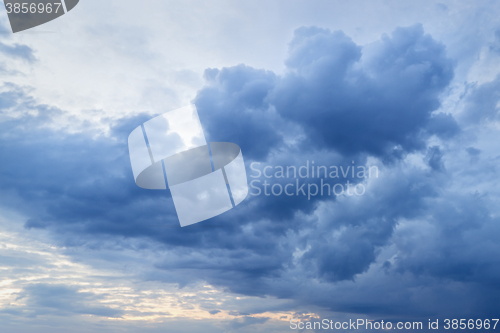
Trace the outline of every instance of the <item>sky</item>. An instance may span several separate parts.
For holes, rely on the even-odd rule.
[[[497,1],[177,1],[82,0],[70,13],[38,27],[12,35],[5,10],[0,10],[0,329],[8,332],[290,332],[290,319],[306,323],[325,319],[343,322],[360,318],[393,322],[498,318],[500,287],[500,192],[497,185],[500,180],[500,6]],[[131,131],[153,117],[190,104],[195,104],[207,141],[236,143],[241,147],[249,183],[260,184],[234,210],[181,229],[170,192],[140,189],[134,182],[126,140]],[[299,181],[307,187],[320,185],[320,178],[276,178],[277,167],[311,165],[377,168],[377,176],[329,178],[331,186],[347,181],[364,189],[363,195],[264,195],[263,181],[282,187]],[[268,166],[272,177],[257,174]]]

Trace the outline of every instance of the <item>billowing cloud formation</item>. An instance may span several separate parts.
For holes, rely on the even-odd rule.
[[[28,215],[27,228],[44,228],[55,231],[65,245],[99,247],[101,239],[145,239],[147,246],[163,248],[168,254],[150,262],[158,270],[143,277],[183,284],[203,280],[241,294],[289,298],[302,305],[316,305],[336,311],[385,316],[419,317],[449,314],[480,317],[490,315],[494,298],[498,296],[496,258],[499,250],[493,244],[500,231],[496,226],[495,207],[488,197],[496,193],[487,183],[477,186],[478,169],[472,164],[481,159],[490,179],[498,179],[493,160],[484,156],[480,147],[460,136],[464,122],[440,110],[440,98],[452,79],[454,64],[446,55],[445,47],[416,26],[396,29],[392,34],[366,46],[357,45],[343,33],[313,27],[297,29],[290,44],[286,71],[283,75],[242,65],[205,71],[207,83],[195,99],[201,120],[210,141],[229,141],[239,144],[248,163],[260,162],[262,166],[290,165],[299,166],[314,160],[317,165],[366,165],[374,162],[380,169],[380,177],[370,179],[348,179],[366,186],[365,196],[335,197],[264,196],[250,197],[236,209],[198,225],[180,229],[168,193],[142,190],[135,186],[128,161],[126,139],[128,133],[150,116],[143,115],[109,123],[110,134],[87,133],[72,134],[48,129],[52,115],[64,111],[35,103],[23,88],[12,85],[4,87],[0,141],[0,194],[3,203]],[[493,83],[478,86],[470,95],[468,113],[475,119],[494,119]],[[32,290],[32,304],[49,307],[37,300],[49,287]],[[250,317],[234,323],[234,328],[266,321]],[[72,311],[83,313],[100,312],[76,304]],[[478,103],[482,94],[493,99],[484,107]],[[70,300],[74,291],[61,288],[60,293]],[[467,300],[471,306],[456,308],[458,300]],[[306,185],[316,180],[304,179]]]
[[[209,138],[213,138],[222,141],[236,140],[247,156],[258,159],[265,158],[271,148],[280,145],[283,141],[281,132],[277,131],[282,125],[278,116],[270,110],[267,98],[269,91],[275,87],[278,78],[274,73],[263,70],[258,70],[242,65],[221,70],[213,69],[205,70],[205,77],[210,85],[199,92],[196,103],[199,110],[201,120],[209,134]]]
[[[278,78],[271,73],[246,67],[242,65],[217,71],[207,70],[206,75],[211,85],[200,92],[197,98],[197,104],[202,115],[205,110],[209,133],[221,126],[229,129],[217,134],[223,141],[228,136],[239,138],[250,152],[251,158],[256,150],[261,158],[264,152],[280,145],[280,130],[285,132],[284,120],[291,120],[302,128],[307,136],[305,143],[308,149],[334,149],[345,155],[366,153],[376,156],[387,157],[424,148],[424,139],[431,134],[444,136],[457,130],[455,121],[447,115],[431,115],[439,106],[439,96],[450,82],[453,76],[453,62],[446,57],[444,46],[425,33],[419,24],[409,28],[397,28],[391,36],[384,35],[381,40],[363,48],[357,45],[341,31],[332,32],[314,27],[297,29],[289,46],[289,57],[286,62],[288,73]],[[277,114],[284,118],[277,121]]]
[[[278,111],[285,117],[301,123],[305,128],[312,145],[331,147],[345,154],[364,152],[378,156],[392,155],[395,147],[401,147],[405,152],[423,147],[424,133],[434,111],[439,107],[438,96],[449,83],[453,75],[452,62],[446,57],[444,46],[425,33],[420,25],[411,27],[395,29],[391,37],[383,36],[381,40],[364,48],[363,51],[341,32],[331,32],[315,28],[302,28],[297,30],[290,46],[290,57],[286,63],[292,70],[283,80],[276,93]]]

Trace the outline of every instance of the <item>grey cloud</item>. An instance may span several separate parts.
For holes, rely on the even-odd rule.
[[[28,316],[49,315],[56,315],[60,316],[84,314],[107,317],[119,317],[123,312],[120,310],[105,306],[101,306],[95,303],[100,299],[97,295],[86,292],[78,292],[77,288],[62,285],[36,284],[25,287],[19,298],[26,299],[26,310]]]
[[[424,33],[420,24],[406,28],[398,28],[389,36],[384,35],[380,41],[361,48],[341,32],[332,32],[316,28],[298,29],[292,42],[288,62],[295,66],[279,83],[273,96],[278,112],[284,117],[300,123],[308,133],[308,145],[332,148],[349,155],[363,152],[387,158],[395,156],[394,146],[401,146],[405,152],[423,148],[427,127],[431,121],[431,113],[439,107],[438,96],[449,83],[453,76],[453,62],[446,57],[445,47]],[[450,133],[451,119],[447,125],[433,126],[432,131]],[[306,57],[302,63],[294,59]]]
[[[22,89],[13,85],[0,97],[3,110],[27,109],[40,111],[17,119],[11,118],[0,124],[2,130],[0,156],[4,162],[0,167],[2,203],[28,214],[27,228],[45,228],[53,232],[61,245],[99,249],[101,240],[120,240],[118,247],[140,239],[143,248],[158,247],[169,255],[154,259],[144,279],[174,282],[183,285],[202,280],[241,294],[289,298],[302,305],[320,306],[335,311],[407,316],[438,315],[441,308],[454,305],[456,300],[474,294],[476,283],[492,286],[497,273],[488,255],[496,253],[489,241],[479,246],[472,240],[482,238],[481,228],[489,232],[491,239],[498,234],[486,199],[477,198],[459,208],[454,207],[455,198],[442,196],[450,184],[450,171],[443,167],[443,156],[449,157],[448,146],[463,131],[449,113],[439,113],[439,97],[453,77],[453,62],[446,56],[445,47],[417,26],[399,29],[371,45],[360,47],[344,34],[317,28],[300,28],[291,42],[286,74],[280,75],[242,65],[205,71],[207,83],[194,100],[210,140],[237,142],[248,161],[260,161],[265,165],[302,165],[306,159],[325,165],[366,164],[369,159],[380,159],[382,178],[372,180],[368,193],[357,200],[314,199],[278,197],[249,198],[237,208],[197,226],[179,229],[169,193],[143,190],[135,187],[126,152],[126,138],[132,129],[144,122],[148,115],[126,118],[111,125],[110,137],[96,135],[92,132],[73,134],[43,128],[53,115],[64,111],[37,103]],[[412,153],[432,167],[419,169],[403,159]],[[38,298],[45,290],[33,290],[32,305],[51,310],[51,305]],[[454,296],[447,281],[464,285],[462,292]],[[438,303],[433,295],[441,285],[449,286]],[[480,315],[485,308],[468,308],[459,313]],[[426,141],[434,135],[446,142],[438,147]],[[423,221],[432,227],[419,226],[410,231],[412,221]],[[490,300],[484,292],[475,295],[475,302]],[[71,311],[89,311],[84,302]],[[60,294],[70,300],[73,292],[61,290]],[[414,291],[420,287],[425,290],[426,299]],[[474,265],[474,256],[482,256],[481,264]],[[490,98],[494,91],[486,88],[483,94]]]

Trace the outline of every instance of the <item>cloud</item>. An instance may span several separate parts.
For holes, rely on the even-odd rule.
[[[442,161],[443,155],[439,147],[437,146],[431,146],[433,147],[429,147],[426,159],[429,165],[433,170],[438,171],[442,171],[444,170],[444,166]]]
[[[465,109],[460,120],[465,124],[475,124],[481,122],[498,120],[498,103],[500,99],[500,95],[499,91],[500,85],[500,76],[497,76],[493,81],[484,83],[480,85],[475,85],[471,90],[465,104]]]
[[[422,26],[416,25],[408,28],[397,28],[391,36],[383,35],[381,40],[361,48],[342,33],[314,28],[303,28],[296,30],[290,49],[287,64],[291,70],[280,83],[275,94],[277,109],[282,116],[300,123],[308,134],[310,146],[329,147],[348,155],[363,153],[389,158],[395,154],[395,147],[400,147],[407,153],[424,147],[425,134],[433,112],[440,106],[438,96],[453,78],[453,62],[446,57],[445,47],[424,33]],[[435,126],[433,132],[450,132],[445,128],[439,128]]]
[[[235,319],[229,326],[233,329],[237,330],[250,325],[261,324],[265,323],[269,318],[262,318],[250,317],[246,316],[241,319]]]
[[[462,123],[440,108],[440,99],[454,76],[454,62],[447,57],[445,46],[423,31],[421,24],[399,29],[368,45],[358,45],[343,32],[313,27],[298,28],[290,44],[285,73],[281,74],[244,65],[205,71],[206,84],[194,99],[203,125],[210,141],[229,141],[239,144],[247,162],[260,162],[262,166],[289,165],[300,166],[310,160],[319,165],[360,165],[375,164],[381,169],[379,178],[356,180],[367,188],[364,196],[320,197],[250,197],[236,208],[220,216],[186,228],[180,229],[168,191],[149,191],[135,187],[128,159],[126,139],[129,132],[152,116],[144,114],[117,120],[103,119],[110,132],[104,133],[88,128],[76,133],[51,128],[53,118],[67,111],[38,103],[26,89],[12,84],[4,86],[1,101],[3,121],[0,125],[0,195],[3,204],[28,216],[25,227],[32,231],[43,229],[53,232],[56,243],[73,248],[107,252],[107,247],[116,247],[118,251],[149,249],[158,255],[147,258],[141,278],[148,281],[172,282],[184,286],[202,281],[245,295],[292,299],[296,305],[318,306],[333,311],[386,316],[436,316],[477,291],[473,302],[490,301],[487,294],[475,284],[492,287],[498,273],[489,255],[497,253],[491,242],[498,233],[495,226],[494,207],[485,196],[472,194],[477,189],[461,178],[465,172],[474,179],[479,176],[472,166],[471,154],[483,159],[484,149],[463,135]],[[29,291],[31,305],[50,312],[71,302],[70,312],[104,314],[105,310],[85,305],[94,296],[78,293],[72,288],[42,285]],[[232,329],[266,322],[264,318],[247,317],[265,310],[255,308],[233,323]],[[484,95],[491,99],[486,106],[478,104],[479,112],[493,113],[486,108],[494,104],[494,88],[481,86]],[[481,316],[488,309],[467,307],[456,313]],[[129,259],[114,253],[108,261],[127,264]],[[211,316],[220,316],[218,307],[210,303],[205,312]],[[46,294],[61,295],[57,298],[44,300]],[[88,260],[91,255],[82,250],[80,256]],[[469,104],[479,100],[472,93]],[[464,149],[473,146],[482,153]],[[316,180],[304,179],[306,185]]]
[[[454,62],[446,56],[445,47],[423,31],[421,24],[406,28],[398,28],[389,36],[385,35],[378,41],[363,47],[357,45],[341,31],[333,32],[315,27],[297,29],[289,46],[289,55],[286,61],[287,73],[279,77],[268,71],[258,70],[242,65],[220,70],[209,69],[205,74],[209,84],[200,91],[195,100],[203,123],[208,124],[207,129],[211,136],[224,141],[234,137],[250,158],[264,158],[272,150],[282,148],[284,137],[305,134],[304,149],[332,149],[349,156],[365,153],[384,158],[398,157],[402,152],[410,152],[425,148],[425,139],[431,134],[446,137],[456,135],[458,128],[452,116],[448,114],[433,114],[440,106],[439,97],[453,77]],[[292,133],[287,132],[297,126]]]
[[[234,142],[239,145],[249,158],[261,159],[266,157],[270,150],[283,142],[282,136],[279,132],[281,118],[271,110],[266,100],[270,90],[275,86],[277,78],[275,74],[269,71],[259,70],[243,65],[239,65],[231,68],[215,69],[207,69],[204,74],[208,84],[197,94],[196,103],[204,130],[208,133],[208,141]]]
[[[124,312],[120,310],[102,306],[89,306],[84,303],[96,300],[96,296],[90,293],[78,292],[78,288],[73,288],[63,285],[57,285],[37,284],[26,287],[23,294],[22,292],[19,298],[27,297],[27,309],[35,309],[29,316],[36,316],[40,314],[46,315],[48,314],[64,316],[70,315],[83,314],[105,317],[118,317]]]
[[[16,44],[12,45],[5,44],[0,42],[0,52],[3,54],[10,56],[12,58],[19,58],[26,61],[31,62],[35,61],[35,57],[32,49],[25,45]]]
[[[20,72],[11,65],[21,62],[25,65],[30,64],[31,65],[35,63],[36,59],[34,50],[30,47],[26,45],[12,42],[12,38],[9,36],[10,32],[10,28],[7,28],[3,22],[0,23],[0,55],[2,59],[0,61],[0,71],[4,76],[9,75],[19,75]]]

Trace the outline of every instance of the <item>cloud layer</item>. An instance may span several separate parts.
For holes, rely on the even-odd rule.
[[[205,70],[206,83],[194,100],[209,140],[234,142],[240,146],[248,164],[298,166],[313,160],[319,165],[378,165],[381,176],[371,179],[349,179],[366,187],[365,196],[326,197],[251,196],[234,210],[191,227],[180,228],[168,191],[146,191],[135,186],[128,160],[126,139],[131,130],[152,116],[147,114],[102,121],[110,128],[107,134],[90,129],[76,133],[52,128],[52,120],[65,111],[36,101],[27,88],[11,83],[3,85],[0,97],[0,196],[2,204],[25,215],[27,230],[50,230],[57,245],[99,251],[115,241],[117,253],[128,247],[161,251],[162,256],[147,259],[150,268],[138,275],[141,279],[177,283],[182,286],[204,281],[242,295],[290,299],[295,306],[311,306],[333,311],[387,318],[421,318],[447,315],[477,317],[493,316],[499,293],[498,247],[494,244],[499,235],[497,206],[498,192],[491,184],[498,178],[498,157],[493,147],[483,153],[479,132],[498,119],[498,80],[474,86],[463,98],[464,110],[458,117],[443,109],[441,101],[453,79],[455,62],[447,56],[446,48],[417,25],[397,29],[369,45],[358,45],[343,32],[313,27],[299,27],[290,41],[284,74],[243,65]],[[94,294],[81,294],[74,287],[41,284],[23,287],[27,307],[41,309],[50,315],[57,308],[73,313],[112,317],[124,316],[122,311],[105,307],[91,307],[86,304],[96,300]],[[265,323],[268,318],[248,316],[265,310],[253,309],[231,324],[232,329]],[[31,51],[23,46],[0,46],[0,52],[27,61],[35,61]],[[307,185],[317,180],[303,179]],[[214,316],[219,309],[209,309]],[[275,184],[286,180],[272,179]]]

